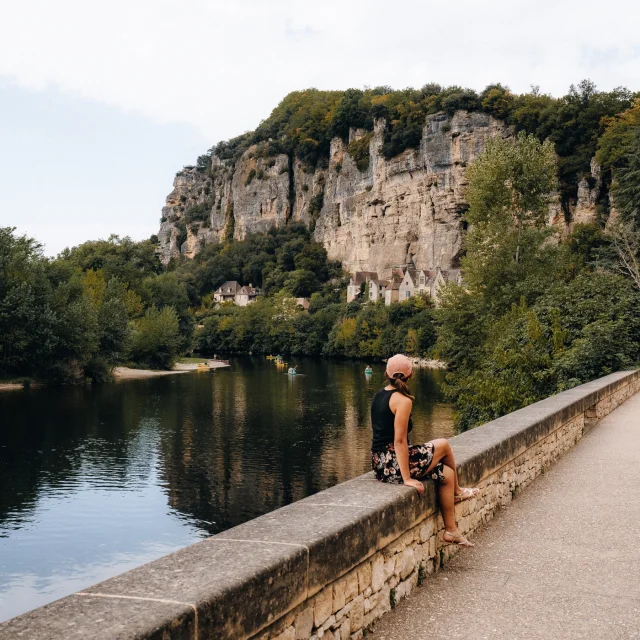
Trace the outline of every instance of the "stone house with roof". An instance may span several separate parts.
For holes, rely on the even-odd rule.
[[[391,279],[388,286],[386,287],[384,300],[386,306],[390,306],[394,302],[399,302],[399,292],[400,286],[404,280],[405,275],[403,269],[395,268],[392,271]]]
[[[373,302],[377,302],[380,300],[384,300],[386,290],[390,283],[388,281],[375,279],[369,281],[369,300]]]
[[[220,286],[214,293],[214,301],[219,303],[226,302],[231,302],[240,306],[245,306],[253,302],[257,296],[261,294],[260,290],[250,285],[241,285],[236,281],[227,281]]]
[[[224,302],[235,302],[236,295],[240,287],[239,283],[235,281],[225,281],[214,293],[214,300],[221,303]]]
[[[256,297],[261,294],[260,293],[259,289],[254,287],[250,284],[248,285],[242,286],[239,290],[236,296],[236,304],[240,306],[245,306],[255,301]]]
[[[370,282],[372,280],[378,281],[378,276],[377,272],[361,271],[357,271],[350,279],[347,289],[347,302],[350,302],[360,295],[363,286]]]
[[[348,303],[359,296],[363,285],[368,285],[368,301],[375,302],[383,299],[387,307],[395,302],[405,301],[414,296],[419,295],[429,297],[437,307],[439,303],[438,291],[447,282],[461,283],[461,274],[459,269],[442,270],[439,266],[434,270],[417,269],[411,262],[406,268],[392,268],[391,280],[378,280],[376,272],[356,272],[350,281],[347,296]]]

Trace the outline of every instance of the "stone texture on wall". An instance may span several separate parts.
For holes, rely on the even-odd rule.
[[[214,637],[223,640],[254,638],[260,640],[343,639],[360,640],[368,626],[445,564],[458,548],[442,543],[442,520],[437,512],[433,484],[428,482],[423,497],[409,487],[379,483],[369,473],[321,492],[21,616],[0,625],[0,638],[43,640],[63,637],[67,640],[130,638],[197,640]],[[616,373],[556,395],[452,438],[461,485],[479,487],[480,495],[455,507],[460,529],[470,536],[582,437],[584,431],[640,389],[640,371]]]

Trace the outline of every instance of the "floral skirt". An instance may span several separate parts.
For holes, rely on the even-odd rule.
[[[417,446],[409,445],[409,468],[411,479],[431,479],[436,482],[444,482],[445,480],[442,461],[432,469],[427,471],[433,460],[434,452],[434,446],[431,441]],[[401,473],[393,443],[389,443],[384,451],[372,452],[372,466],[378,481],[403,484]]]

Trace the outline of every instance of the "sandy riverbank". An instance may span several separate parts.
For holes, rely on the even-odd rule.
[[[179,363],[174,366],[173,370],[168,371],[164,370],[154,370],[136,369],[125,367],[118,367],[114,368],[113,373],[114,378],[118,380],[139,379],[186,373],[190,371],[196,371],[198,367],[197,363]],[[215,369],[228,367],[228,364],[220,361],[210,362],[210,368]]]
[[[0,383],[0,391],[4,391],[21,390],[24,388],[23,384],[17,383]]]
[[[136,369],[125,367],[116,367],[113,371],[113,375],[115,379],[119,380],[134,379],[138,379],[170,375],[187,372],[182,370],[160,371],[152,370]]]
[[[174,371],[190,371],[197,370],[199,364],[195,363],[177,363],[174,367]],[[210,369],[224,368],[231,366],[225,362],[221,361],[205,361],[209,363]]]

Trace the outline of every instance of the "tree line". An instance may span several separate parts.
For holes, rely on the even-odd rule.
[[[537,86],[527,93],[515,94],[502,84],[491,84],[480,93],[468,88],[430,83],[419,89],[394,90],[388,86],[340,91],[310,89],[289,93],[264,121],[254,130],[227,141],[221,141],[197,159],[196,166],[203,171],[210,171],[212,154],[234,164],[251,145],[257,145],[258,154],[271,156],[283,153],[293,156],[312,166],[327,166],[331,141],[335,136],[347,141],[351,127],[371,132],[377,119],[384,118],[386,124],[381,152],[388,159],[408,149],[419,147],[426,116],[438,113],[454,114],[458,110],[488,113],[520,131],[535,135],[541,142],[548,139],[554,144],[558,159],[558,186],[565,215],[569,215],[571,205],[576,203],[578,184],[583,177],[591,181],[590,164],[596,152],[598,141],[610,120],[630,108],[640,94],[622,87],[600,92],[592,81],[584,80],[576,85],[572,85],[565,95],[557,98],[540,92]],[[362,171],[368,167],[368,144],[351,143],[348,149]],[[608,213],[607,189],[611,179],[610,171],[605,170],[600,204],[604,216]]]

